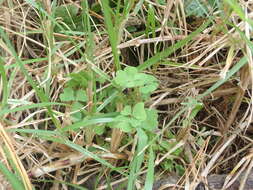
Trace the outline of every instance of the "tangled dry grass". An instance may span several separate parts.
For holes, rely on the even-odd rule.
[[[157,148],[155,156],[155,165],[156,181],[169,175],[179,175],[179,167],[183,171],[177,188],[194,189],[201,181],[208,183],[206,179],[211,174],[228,174],[223,187],[228,186],[242,171],[247,173],[241,181],[240,189],[243,189],[247,176],[253,167],[252,156],[252,81],[252,71],[253,65],[251,43],[251,26],[232,9],[224,10],[224,18],[220,17],[218,13],[213,12],[214,18],[206,29],[194,36],[184,45],[178,44],[209,19],[191,16],[186,17],[184,0],[168,1],[164,4],[160,4],[156,1],[146,0],[139,14],[130,13],[128,18],[122,26],[120,42],[117,46],[121,53],[121,65],[140,66],[147,60],[160,52],[167,51],[166,48],[172,47],[170,55],[157,61],[151,68],[147,68],[145,72],[154,75],[159,81],[159,87],[146,102],[146,106],[157,109],[159,114],[159,127],[155,132],[159,138],[157,145],[162,147],[161,142],[174,144],[170,149]],[[94,26],[94,62],[90,63],[82,59],[82,54],[85,50],[86,36],[77,34],[61,33],[54,30],[52,21],[48,17],[42,16],[40,11],[32,5],[33,1],[14,0],[1,2],[0,13],[0,24],[15,50],[16,56],[5,38],[0,39],[0,61],[6,75],[6,86],[3,71],[1,75],[1,92],[2,102],[6,101],[6,105],[1,104],[1,123],[0,127],[1,161],[11,172],[14,165],[26,189],[74,189],[78,187],[68,187],[68,183],[79,185],[91,189],[96,182],[94,176],[98,177],[98,189],[106,189],[108,185],[108,174],[110,169],[105,165],[94,160],[94,156],[108,161],[116,168],[125,167],[126,172],[135,153],[136,137],[132,134],[125,134],[118,129],[109,129],[101,136],[81,130],[76,132],[70,131],[67,138],[73,143],[72,147],[60,142],[52,142],[52,139],[44,139],[32,134],[18,132],[14,129],[33,129],[49,131],[54,131],[58,125],[62,128],[74,124],[70,117],[72,111],[67,107],[56,105],[38,106],[43,99],[28,79],[27,75],[42,89],[50,102],[59,102],[60,95],[69,79],[69,74],[87,70],[95,71],[100,70],[112,79],[115,75],[112,49],[105,27],[103,14],[90,9],[90,13]],[[201,97],[203,108],[191,119],[192,110],[186,109],[182,103],[188,101],[188,97],[197,98]],[[149,5],[153,7],[157,24],[155,30],[148,35],[139,31],[145,30]],[[91,88],[87,88],[89,102],[82,109],[90,111],[93,104],[100,105],[104,102],[92,102],[93,95],[111,87],[109,82],[97,87],[95,92]],[[127,183],[128,177],[115,171],[110,177],[109,184],[116,184]],[[241,7],[245,9],[245,17],[251,21],[253,15],[251,2],[240,1]],[[45,0],[40,3],[49,16],[53,14],[52,1]],[[4,176],[0,174],[0,185],[2,189],[11,189],[10,183]],[[70,4],[82,9],[80,1],[59,1],[57,5]],[[93,154],[89,156],[75,149],[75,144],[91,150]],[[144,181],[144,177],[135,182],[136,187],[142,190]],[[164,167],[169,160],[173,160],[173,166],[171,170]],[[142,175],[145,176],[147,163],[142,164]],[[19,110],[19,106],[34,105],[36,106]],[[51,107],[55,121],[52,118],[47,106]],[[137,31],[131,32],[126,28],[133,26]],[[179,149],[183,151],[178,155],[171,154]],[[236,70],[237,62],[244,66]],[[227,78],[232,69],[235,74]]]

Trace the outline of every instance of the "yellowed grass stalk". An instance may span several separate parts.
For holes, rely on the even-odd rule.
[[[119,147],[124,133],[119,129],[115,128],[114,127],[112,131],[111,144],[111,152],[117,152],[117,151]],[[118,111],[120,111],[124,108],[123,107],[122,103],[118,103],[117,107]]]
[[[3,125],[0,122],[0,133],[1,139],[2,139],[4,143],[7,148],[10,155],[10,159],[12,160],[20,174],[24,185],[26,190],[31,190],[33,189],[30,181],[26,171],[16,152],[14,147],[9,136],[6,132]]]
[[[55,171],[62,169],[67,168],[74,165],[79,164],[84,161],[88,161],[93,159],[92,158],[79,153],[73,153],[57,161],[50,163],[50,164],[39,167],[36,167],[32,169],[30,174],[34,177],[38,177],[49,173]],[[127,157],[125,154],[115,153],[105,152],[101,152],[96,154],[103,159],[112,159],[114,160],[127,159]]]

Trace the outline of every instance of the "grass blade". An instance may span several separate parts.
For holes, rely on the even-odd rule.
[[[28,105],[21,106],[13,109],[5,109],[0,111],[0,116],[4,116],[3,115],[19,111],[21,111],[29,109],[44,107],[46,107],[54,105],[66,105],[62,103],[50,102],[43,102],[45,103],[40,103]]]
[[[218,81],[202,94],[197,97],[197,99],[201,99],[206,96],[210,94],[210,93],[216,89],[224,83],[232,76],[242,68],[247,62],[247,61],[246,57],[243,57],[232,69],[228,71],[226,76],[225,78]]]
[[[144,189],[145,190],[151,190],[153,189],[154,177],[154,173],[155,163],[154,165],[155,157],[154,152],[151,146],[149,149],[149,155],[148,159],[149,157],[148,166],[148,170],[145,182]]]
[[[0,56],[0,74],[2,77],[3,92],[2,99],[1,107],[2,109],[6,107],[8,98],[8,84],[6,72],[4,66],[4,61]]]
[[[142,64],[138,66],[138,70],[141,71],[142,71],[150,67],[163,59],[167,57],[178,49],[190,42],[193,38],[203,31],[211,22],[211,19],[209,19],[209,20],[200,26],[197,30],[193,32],[184,39],[178,42],[174,45],[168,48],[163,51],[158,53],[154,56],[147,60]]]
[[[139,172],[140,172],[141,166],[144,159],[145,147],[147,146],[148,142],[148,137],[144,131],[140,128],[138,128],[137,131],[138,141],[137,150],[133,160],[130,167],[130,173],[129,177],[127,190],[131,190],[135,189],[134,185],[134,181],[135,182]]]
[[[112,10],[109,5],[109,1],[108,0],[105,0],[101,1],[101,2],[105,19],[105,23],[107,28],[107,30],[109,37],[110,42],[114,59],[115,68],[116,70],[120,70],[120,62],[119,55],[117,47],[118,41],[117,37],[119,36],[115,35],[119,32],[115,30],[115,26],[113,26],[111,15]]]
[[[8,37],[0,25],[0,35],[4,40],[19,66],[19,67],[27,79],[30,84],[36,92],[38,96],[42,102],[49,102],[49,98],[48,97],[38,85],[30,76],[28,72],[25,68],[23,63],[22,62],[20,58],[17,54]],[[48,112],[48,113],[52,119],[56,127],[60,128],[60,124],[58,120],[56,119],[52,110],[51,107],[47,106]]]
[[[5,176],[12,186],[14,190],[25,190],[24,186],[20,180],[19,180],[17,176],[8,170],[8,168],[6,168],[6,167],[1,161],[0,164],[0,172]]]

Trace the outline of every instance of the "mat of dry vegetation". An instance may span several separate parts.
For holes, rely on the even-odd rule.
[[[0,0],[0,73],[1,77],[0,132],[0,189],[36,189],[40,190],[77,189],[184,189],[201,190],[209,188],[216,189],[253,189],[252,176],[253,161],[252,140],[253,129],[252,122],[252,79],[253,59],[252,30],[253,7],[250,1],[200,1],[188,0],[167,1],[163,0],[117,1],[83,1],[61,0],[57,1],[11,0]]]

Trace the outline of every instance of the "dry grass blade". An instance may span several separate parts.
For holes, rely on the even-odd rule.
[[[1,122],[8,126],[0,125],[1,161],[14,174],[18,174],[26,189],[43,189],[68,190],[76,188],[101,189],[145,189],[202,189],[206,186],[218,189],[253,189],[248,183],[252,181],[252,152],[253,82],[252,33],[253,3],[249,1],[208,1],[188,0],[166,1],[142,0],[138,1],[104,0],[58,1],[10,0],[6,1],[0,0],[0,23],[2,31],[0,35],[0,109],[3,116]]]
[[[16,151],[13,145],[13,143],[11,139],[7,133],[6,132],[3,125],[0,122],[0,134],[1,138],[3,141],[3,145],[2,147],[6,146],[7,149],[10,156],[9,160],[12,160],[19,173],[25,187],[25,189],[30,190],[34,189],[33,188],[25,168],[24,167],[19,157],[16,153]],[[4,152],[2,151],[1,151],[2,153]]]

